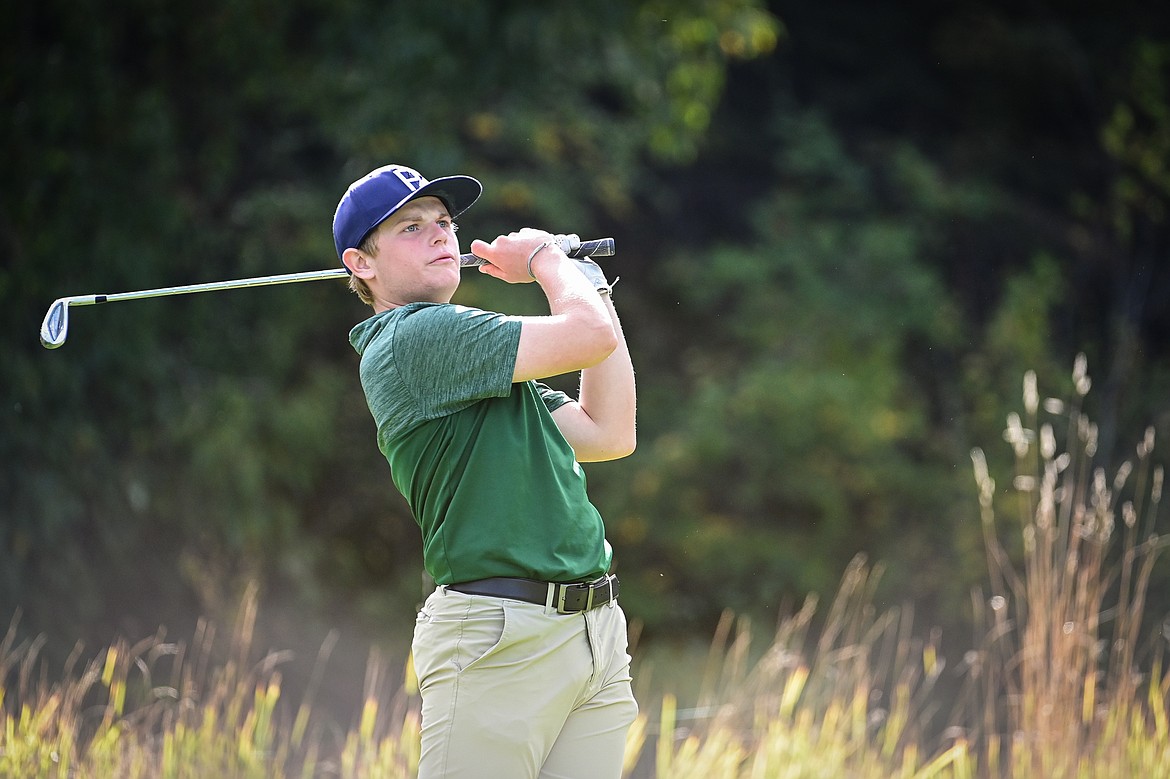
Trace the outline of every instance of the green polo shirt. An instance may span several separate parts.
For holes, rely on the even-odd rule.
[[[451,304],[416,303],[376,314],[352,329],[349,339],[361,357],[359,377],[377,427],[378,446],[388,461],[393,481],[407,501],[422,531],[425,568],[439,585],[502,576],[563,582],[593,579],[608,571],[612,555],[599,512],[587,499],[585,474],[550,414],[570,398],[536,382],[512,383],[521,325],[516,318]]]

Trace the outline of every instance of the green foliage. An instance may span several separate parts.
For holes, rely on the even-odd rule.
[[[8,8],[0,38],[0,171],[0,615],[24,607],[26,630],[50,636],[45,652],[63,657],[78,638],[99,642],[220,614],[253,577],[283,597],[288,613],[352,625],[398,645],[419,591],[417,529],[388,482],[344,334],[366,311],[338,285],[301,285],[78,309],[65,347],[42,351],[33,333],[51,300],[66,294],[129,290],[333,266],[329,220],[342,188],[375,165],[398,159],[433,175],[464,170],[485,180],[486,196],[464,222],[464,236],[487,237],[525,225],[618,237],[619,304],[638,363],[641,401],[639,453],[627,461],[589,466],[591,490],[610,527],[630,609],[653,634],[713,623],[725,606],[772,615],[781,602],[826,589],[858,550],[888,561],[884,598],[911,591],[934,621],[962,622],[981,537],[959,476],[972,441],[1000,435],[1005,403],[1026,367],[1055,387],[1070,355],[1082,350],[1102,369],[1100,448],[1113,453],[1151,417],[1164,433],[1170,323],[1165,174],[1166,38],[1135,10],[1010,11],[968,2],[908,10],[856,3],[845,16],[827,4],[790,4],[781,20],[758,0],[455,3],[425,15],[417,3],[303,0],[49,2]],[[505,310],[543,311],[538,293],[468,277],[460,301]],[[299,632],[291,617],[273,629]]]
[[[932,387],[912,371],[923,352],[952,350],[957,338],[955,306],[923,257],[934,225],[881,205],[872,173],[848,155],[829,129],[812,116],[787,122],[784,190],[752,208],[758,235],[753,246],[719,248],[700,258],[674,257],[663,272],[687,316],[684,351],[671,369],[679,372],[675,388],[654,397],[642,415],[666,431],[643,460],[632,501],[650,527],[627,529],[629,543],[641,540],[655,551],[638,587],[681,591],[694,598],[714,585],[718,596],[703,602],[768,614],[783,597],[830,586],[834,571],[858,550],[877,550],[896,559],[900,570],[930,571],[947,542],[931,532],[960,488],[938,460],[953,454],[932,440]],[[918,159],[919,178],[931,183],[903,194],[907,201],[925,200],[945,218],[945,200],[962,201],[962,193],[940,192],[925,163]],[[914,152],[897,154],[891,175],[903,175]]]
[[[1170,44],[1143,39],[1135,44],[1130,63],[1130,83],[1101,131],[1103,148],[1121,169],[1113,185],[1109,204],[1109,218],[1118,235],[1127,243],[1132,242],[1141,222],[1147,221],[1162,225],[1170,216],[1167,210],[1170,195],[1170,111],[1165,97],[1170,87]]]
[[[63,653],[77,637],[106,641],[115,632],[217,612],[254,576],[324,611],[347,592],[336,618],[400,608],[417,598],[417,531],[389,483],[357,384],[356,359],[344,336],[364,311],[340,286],[283,287],[147,301],[75,310],[68,344],[55,353],[37,348],[34,328],[51,299],[68,294],[130,290],[308,269],[335,264],[328,223],[337,197],[351,179],[393,158],[435,175],[466,168],[489,184],[476,232],[515,227],[520,218],[587,235],[597,213],[623,208],[643,159],[681,160],[694,155],[716,104],[729,61],[770,53],[780,32],[778,21],[751,0],[597,4],[465,3],[423,16],[417,4],[247,0],[215,4],[139,0],[114,6],[51,3],[12,9],[0,48],[3,100],[13,119],[0,128],[5,187],[0,197],[0,239],[8,261],[0,271],[3,369],[0,491],[6,514],[0,534],[0,613],[25,606],[29,628],[53,635],[49,650]],[[483,294],[471,280],[467,298]]]
[[[404,24],[401,3],[344,5],[351,16],[347,37],[338,40],[314,77],[332,85],[336,114],[325,125],[344,155],[352,179],[384,159],[411,159],[423,170],[449,171],[461,165],[477,172],[487,187],[475,219],[483,221],[487,209],[513,220],[518,215],[558,224],[571,215],[579,220],[588,204],[619,214],[630,208],[630,187],[647,156],[672,163],[693,159],[721,93],[728,61],[770,54],[783,30],[776,19],[750,0],[692,0],[680,3],[662,2],[569,4],[461,2],[421,24]],[[366,54],[376,44],[378,57]]]

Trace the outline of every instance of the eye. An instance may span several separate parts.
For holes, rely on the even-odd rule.
[[[403,231],[406,232],[413,232],[418,230],[418,225],[413,223],[404,226]]]
[[[457,232],[459,228],[457,224],[451,220],[445,219],[439,219],[439,226],[444,229],[449,229],[452,233]]]

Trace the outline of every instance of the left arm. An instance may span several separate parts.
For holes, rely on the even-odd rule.
[[[636,392],[633,366],[621,325],[609,294],[602,296],[618,341],[617,348],[603,361],[582,371],[579,401],[563,405],[553,413],[553,418],[562,434],[573,448],[578,461],[588,462],[618,459],[633,453],[636,445]]]

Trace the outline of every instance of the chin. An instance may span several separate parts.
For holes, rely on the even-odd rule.
[[[450,303],[460,285],[456,284],[434,289],[430,297],[431,301],[439,303]]]

